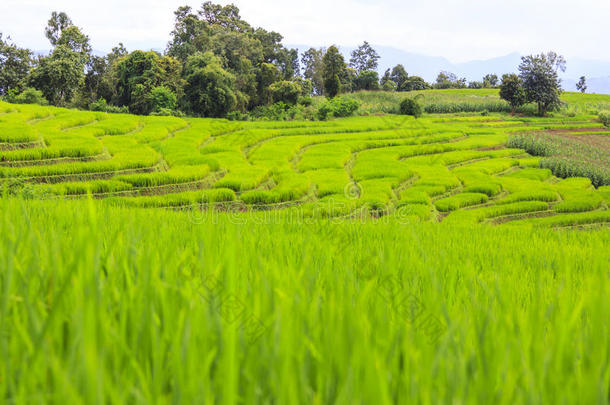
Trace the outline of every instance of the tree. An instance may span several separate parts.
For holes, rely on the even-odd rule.
[[[259,100],[258,105],[265,105],[271,103],[272,99],[269,87],[280,79],[280,71],[274,64],[270,63],[261,63],[259,68],[257,77]]]
[[[91,47],[89,43],[89,38],[84,34],[81,31],[78,27],[72,25],[67,27],[61,32],[61,36],[59,38],[56,42],[56,47],[61,45],[67,47],[73,51],[81,55],[85,62],[87,62],[89,58],[91,51]]]
[[[137,50],[118,60],[116,65],[117,85],[117,102],[119,106],[128,106],[131,112],[137,114],[148,114],[154,110],[150,100],[150,93],[154,87],[165,86],[180,98],[183,90],[183,81],[180,76],[182,69],[181,63],[175,59],[168,56],[163,57],[153,51],[145,52]]]
[[[322,48],[319,49],[311,48],[302,54],[301,61],[303,68],[303,75],[305,79],[311,80],[313,87],[313,92],[317,95],[322,95],[324,91],[323,69],[322,60],[326,51]]]
[[[31,69],[32,65],[32,52],[27,49],[20,48],[10,41],[10,36],[5,41],[2,37],[2,33],[0,33],[0,95],[7,95],[9,91],[13,90],[18,91],[22,90],[25,84],[25,80]]]
[[[174,28],[170,35],[171,39],[167,46],[166,54],[179,60],[184,63],[189,56],[206,46],[209,41],[209,29],[207,24],[200,20],[196,14],[192,13],[192,7],[184,6],[179,8],[174,12],[175,18],[175,23]]]
[[[74,51],[67,46],[63,45],[58,45],[48,57],[42,58],[38,61],[38,65],[31,73],[29,80],[31,85],[35,88],[42,91],[46,99],[54,105],[66,105],[83,82],[85,62],[81,54]]]
[[[498,83],[498,76],[495,74],[488,74],[483,77],[483,81],[484,87],[496,87]]]
[[[84,82],[85,74],[85,66],[90,62],[91,50],[88,37],[77,27],[73,24],[71,19],[64,13],[53,12],[44,32],[54,48],[50,56],[39,58],[36,68],[32,72],[29,79],[31,85],[42,91],[46,99],[54,105],[65,105],[73,101],[73,97],[78,94],[83,94],[78,92]]]
[[[535,102],[538,106],[538,115],[545,116],[546,112],[559,106],[560,105],[561,81],[558,76],[558,70],[565,71],[565,59],[561,56],[553,52],[545,54],[533,55],[522,57],[522,61],[519,66],[520,76],[526,96],[527,102]]]
[[[198,52],[188,58],[184,69],[186,84],[184,89],[186,109],[193,114],[206,117],[225,117],[233,108],[236,104],[237,100],[234,90],[235,86],[235,76],[223,69],[221,63],[220,59],[210,52],[202,53]]]
[[[485,84],[482,82],[476,81],[472,81],[468,83],[468,88],[473,89],[481,89],[485,87]]]
[[[233,92],[236,98],[237,108],[242,111],[270,102],[269,86],[279,80],[292,81],[299,73],[299,50],[285,48],[282,44],[283,37],[279,33],[259,28],[254,28],[241,18],[239,10],[234,4],[225,6],[206,1],[197,12],[189,7],[179,7],[175,13],[175,22],[167,48],[167,55],[176,58],[184,64],[188,58],[196,53],[212,52],[218,59],[223,70],[233,75]],[[279,76],[269,80],[269,65],[273,65]],[[323,86],[321,78],[319,86],[320,92]]]
[[[340,87],[340,92],[354,92],[357,88],[357,81],[358,75],[355,69],[349,67],[345,67],[339,75]]]
[[[500,97],[508,102],[511,106],[514,114],[516,109],[525,104],[526,100],[526,96],[522,86],[522,80],[515,74],[506,74],[502,76],[502,81],[500,87]]]
[[[401,91],[417,91],[426,90],[432,87],[422,78],[418,76],[410,76],[402,85]]]
[[[330,98],[334,98],[341,90],[340,76],[345,74],[346,66],[343,56],[339,52],[338,48],[333,45],[328,49],[323,58],[322,62],[323,70],[324,92]]]
[[[282,74],[283,80],[289,80],[295,77],[300,75],[300,71],[299,54],[298,49],[287,49],[283,48],[278,54],[275,63],[279,68]]]
[[[445,71],[441,71],[438,75],[436,81],[435,88],[439,89],[458,88],[466,88],[466,78],[457,79],[459,78],[453,73]]]
[[[104,57],[92,56],[86,66],[86,72],[84,80],[83,93],[83,102],[88,103],[96,102],[103,98],[107,102],[118,103],[117,89],[118,85],[117,64],[120,59],[128,55],[127,51],[123,44],[119,43],[114,49]]]
[[[380,58],[379,54],[370,45],[366,40],[364,43],[352,52],[349,66],[354,69],[355,69],[358,75],[364,71],[375,71],[378,66],[378,61]]]
[[[300,95],[302,91],[301,87],[298,83],[290,81],[279,81],[272,84],[269,88],[271,98],[274,103],[282,102],[288,105],[292,105],[296,104]]]
[[[407,80],[409,77],[407,72],[402,64],[397,64],[392,70],[390,75],[390,79],[396,83],[398,91],[405,91],[404,88],[404,84]]]
[[[585,76],[581,76],[578,83],[576,85],[577,90],[584,94],[585,93],[587,89],[586,80]]]
[[[49,40],[52,46],[56,46],[58,41],[61,36],[63,30],[73,25],[72,21],[64,11],[59,13],[54,11],[51,16],[45,29],[45,35]]]
[[[203,2],[202,8],[199,12],[199,15],[210,27],[215,25],[230,31],[249,33],[254,31],[250,25],[245,21],[241,19],[239,12],[239,8],[232,4],[225,6],[215,4],[210,1]]]
[[[376,71],[365,70],[360,73],[357,77],[355,81],[355,90],[379,90],[379,77]]]
[[[391,80],[390,80],[383,82],[381,85],[382,90],[387,91],[395,91],[397,90],[397,86],[396,83]]]

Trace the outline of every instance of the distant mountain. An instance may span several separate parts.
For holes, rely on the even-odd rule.
[[[398,64],[402,64],[410,75],[422,76],[426,81],[434,82],[439,72],[443,70],[452,72],[461,77],[465,77],[468,81],[481,80],[483,76],[489,73],[494,73],[500,76],[505,73],[516,72],[522,56],[518,53],[513,53],[503,56],[485,60],[478,60],[461,63],[453,63],[446,58],[430,56],[406,51],[391,47],[373,45],[381,57],[379,64],[379,73],[383,74],[386,69],[391,68]],[[568,58],[566,72],[561,74],[564,90],[571,91],[576,91],[576,84],[580,76],[585,75],[587,79],[588,93],[610,94],[610,62],[577,58]],[[341,46],[340,49],[347,61],[355,47],[346,47]],[[292,48],[298,48],[300,52],[306,51],[311,46],[301,45],[286,45]]]

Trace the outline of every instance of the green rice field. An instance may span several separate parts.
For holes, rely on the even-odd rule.
[[[232,122],[221,120],[166,117],[145,117],[65,110],[47,107],[0,104],[0,125],[3,141],[0,145],[0,178],[7,190],[37,199],[94,197],[109,205],[126,207],[218,209],[235,211],[284,210],[298,211],[303,217],[397,216],[402,219],[434,222],[499,223],[538,222],[542,216],[552,225],[558,215],[572,214],[569,225],[608,223],[608,150],[596,156],[596,171],[603,179],[582,177],[556,178],[540,159],[527,154],[524,149],[506,147],[509,137],[519,136],[533,139],[538,133],[585,134],[606,137],[610,132],[590,115],[562,116],[541,119],[502,115],[481,116],[431,115],[419,119],[392,115],[347,118],[333,121],[305,122]],[[589,216],[596,211],[601,212],[592,223]]]
[[[0,403],[261,404],[467,404],[604,404],[610,402],[610,186],[602,181],[610,166],[604,146],[610,133],[586,107],[542,118],[502,113],[426,114],[420,118],[392,115],[374,115],[315,122],[233,122],[224,120],[108,114],[0,102]],[[570,144],[538,154],[539,140],[561,136]],[[578,172],[561,172],[547,162],[557,157],[585,168]]]

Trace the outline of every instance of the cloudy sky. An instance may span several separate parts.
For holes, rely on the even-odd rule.
[[[607,42],[610,37],[610,0],[460,0],[240,0],[228,1],[216,0],[222,4],[235,3],[241,10],[242,17],[253,25],[280,32],[288,44],[328,45],[333,43],[350,46],[366,40],[374,44],[391,46],[408,51],[446,57],[455,62],[489,58],[515,52],[526,53],[554,50],[567,56],[610,61]],[[52,10],[64,11],[90,36],[94,50],[107,51],[121,40],[130,50],[137,49],[165,48],[173,21],[173,11],[179,6],[187,4],[197,9],[202,1],[178,0],[0,0],[0,32],[11,36],[17,44],[38,50],[50,48],[44,36],[44,27]]]

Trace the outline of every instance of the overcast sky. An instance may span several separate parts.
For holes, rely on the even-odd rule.
[[[413,52],[446,57],[455,62],[489,58],[514,52],[527,53],[554,50],[568,57],[581,57],[591,59],[610,60],[608,41],[610,37],[610,0],[321,0],[242,0],[226,1],[216,0],[222,4],[234,3],[240,8],[242,17],[253,25],[282,33],[287,44],[328,45],[333,43],[349,46],[368,40],[371,44],[386,45]],[[11,36],[18,44],[37,50],[48,49],[49,45],[44,36],[44,27],[52,11],[65,11],[72,19],[91,39],[93,48],[100,51],[108,51],[121,40],[129,50],[137,49],[165,48],[173,22],[173,11],[179,6],[187,4],[197,9],[203,1],[157,0],[0,0],[0,32]]]

